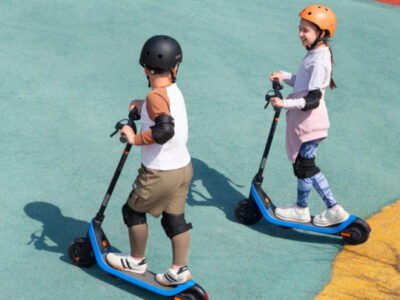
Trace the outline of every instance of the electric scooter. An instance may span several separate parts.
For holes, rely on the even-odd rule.
[[[183,284],[172,286],[165,286],[161,285],[155,281],[155,273],[148,271],[143,275],[130,272],[116,270],[107,264],[105,257],[107,253],[112,251],[111,245],[102,228],[102,223],[104,219],[104,213],[121,172],[132,146],[131,144],[127,143],[105,196],[99,210],[91,222],[86,237],[76,238],[69,247],[68,252],[69,257],[74,264],[80,267],[87,268],[97,263],[101,268],[112,276],[125,280],[133,284],[163,296],[171,297],[175,300],[209,300],[208,296],[204,289],[193,280],[190,280]],[[130,125],[136,134],[136,126],[134,121],[140,119],[137,109],[135,108],[129,113],[129,119],[125,119],[118,122],[115,126],[115,130],[109,137],[113,136],[125,125]],[[126,143],[127,141],[126,136],[121,135],[120,141]],[[121,123],[128,120],[127,124]]]
[[[261,187],[263,180],[263,174],[269,152],[277,124],[279,120],[280,113],[280,109],[275,107],[275,112],[271,127],[259,169],[252,182],[250,191],[249,198],[239,201],[235,209],[235,217],[241,224],[250,225],[257,223],[263,217],[269,222],[284,229],[299,229],[333,235],[337,235],[342,237],[346,243],[355,245],[366,242],[369,236],[371,230],[367,222],[351,214],[348,219],[344,222],[327,227],[318,227],[313,224],[313,216],[311,216],[311,221],[307,223],[303,223],[287,221],[277,218],[274,212],[276,208],[271,199]],[[273,80],[273,89],[266,94],[265,99],[267,103],[264,108],[266,109],[272,97],[278,97],[283,99],[280,91],[283,87],[280,84],[278,79]]]

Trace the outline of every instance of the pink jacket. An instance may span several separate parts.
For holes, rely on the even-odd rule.
[[[330,126],[327,109],[324,101],[325,89],[321,90],[322,95],[319,106],[316,108],[311,110],[305,111],[295,109],[293,110],[288,110],[286,114],[286,148],[288,156],[292,163],[294,163],[302,144],[306,142],[318,139],[322,140],[328,136],[328,129]],[[307,95],[308,91],[299,92],[290,94],[285,99],[292,99],[301,98]]]

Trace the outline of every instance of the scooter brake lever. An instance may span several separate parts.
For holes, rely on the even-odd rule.
[[[116,129],[113,133],[110,134],[110,137],[112,137],[120,130]]]
[[[273,92],[273,90],[269,90],[265,96],[265,99],[267,103],[266,104],[264,107],[264,109],[268,109],[267,108],[270,102],[270,99],[274,96],[269,94],[272,92]]]
[[[119,121],[118,121],[115,126],[115,131],[109,135],[111,136],[109,137],[113,137],[119,130],[121,130],[124,125],[127,125],[120,122],[126,121],[130,121],[127,119],[123,119]]]

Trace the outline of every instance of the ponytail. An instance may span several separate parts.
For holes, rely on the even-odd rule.
[[[333,57],[332,51],[330,45],[327,43],[326,43],[329,49],[331,56],[331,62],[332,66],[331,73],[331,77],[329,87],[332,89],[337,88],[336,84],[332,77],[332,71],[334,62]]]
[[[314,48],[318,43],[322,41],[329,49],[331,57],[331,66],[332,64],[330,77],[331,77],[330,81],[329,86],[331,89],[337,88],[336,84],[332,77],[332,71],[334,62],[333,57],[332,51],[330,46],[328,42],[328,40],[330,36],[330,34],[328,30],[321,30],[319,26],[314,23],[311,22],[320,33],[319,34],[317,38],[309,48],[306,49],[309,50],[310,50]],[[322,36],[323,32],[325,34]]]

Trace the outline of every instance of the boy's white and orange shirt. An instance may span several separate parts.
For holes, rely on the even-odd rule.
[[[170,101],[168,97],[167,88],[163,87],[161,88],[155,88],[147,95],[146,100],[143,105],[145,105],[149,117],[153,122],[158,115],[164,114],[171,115],[170,108]],[[141,132],[135,136],[135,145],[147,145],[156,143],[152,137],[151,129],[149,129]]]
[[[188,137],[188,126],[186,109],[183,95],[175,83],[169,86],[154,89],[148,94],[140,112],[142,125],[140,133],[135,136],[135,145],[141,146],[141,158],[143,164],[150,169],[163,170],[168,170],[177,169],[186,166],[190,161],[190,156],[186,145]],[[162,113],[172,116],[174,120],[174,136],[163,145],[158,144],[153,140],[151,127],[155,125],[154,120]]]

